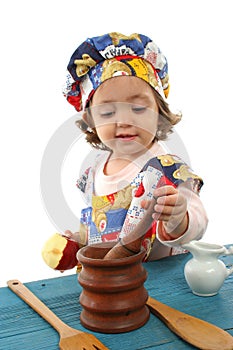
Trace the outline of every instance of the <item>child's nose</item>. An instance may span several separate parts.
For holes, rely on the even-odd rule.
[[[121,126],[133,125],[134,121],[134,119],[131,112],[126,110],[122,110],[121,112],[120,110],[118,114],[117,112],[116,120],[117,124]]]
[[[129,123],[131,122],[124,120],[126,121],[119,121],[118,119],[117,124],[117,125],[122,127],[126,127],[133,124],[131,123],[133,122]]]

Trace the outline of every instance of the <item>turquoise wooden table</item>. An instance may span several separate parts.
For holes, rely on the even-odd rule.
[[[79,319],[81,308],[79,304],[79,296],[81,289],[77,281],[77,275],[42,280],[24,284],[36,295],[55,313],[66,323],[75,328],[93,334],[111,350],[153,350],[171,350],[194,349],[194,347],[183,341],[169,330],[157,317],[151,314],[148,322],[142,327],[132,332],[117,334],[105,334],[92,332],[81,326]],[[226,280],[218,295],[211,297],[199,297],[192,294],[184,278],[183,270],[186,262],[191,258],[191,254],[182,254],[154,262],[146,263],[145,267],[148,272],[148,277],[145,285],[148,291],[149,295],[164,303],[181,311],[215,324],[233,335],[233,275]],[[7,287],[0,288],[0,350],[58,350],[59,337],[55,330]],[[220,257],[228,266],[233,263],[233,256]]]

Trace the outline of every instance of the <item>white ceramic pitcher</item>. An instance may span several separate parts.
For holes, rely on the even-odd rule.
[[[191,252],[193,256],[186,264],[184,268],[184,273],[187,283],[191,289],[194,294],[201,296],[212,296],[218,293],[223,284],[225,280],[229,275],[233,273],[233,266],[229,267],[230,268],[226,267],[222,260],[218,259],[221,255],[229,255],[233,254],[233,245],[228,249],[225,247],[220,245],[207,243],[195,240],[181,246]]]

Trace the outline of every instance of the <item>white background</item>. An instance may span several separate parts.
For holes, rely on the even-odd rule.
[[[50,270],[43,262],[41,256],[41,248],[48,237],[57,231],[57,227],[52,223],[43,206],[40,189],[40,175],[41,161],[46,147],[53,134],[63,123],[74,115],[75,111],[65,100],[60,90],[64,82],[66,66],[72,53],[80,43],[88,37],[100,35],[112,31],[118,31],[124,34],[141,33],[153,38],[168,58],[171,88],[170,93],[170,101],[183,111],[183,119],[176,129],[185,144],[194,170],[204,178],[205,183],[201,195],[209,217],[209,227],[203,240],[222,244],[233,243],[232,232],[232,158],[231,154],[232,144],[232,92],[233,70],[232,34],[233,30],[232,19],[231,0],[207,1],[199,0],[193,1],[177,0],[138,2],[119,0],[113,3],[106,1],[85,2],[70,0],[15,1],[1,2],[0,16],[1,50],[0,58],[1,100],[0,108],[1,112],[0,138],[1,146],[1,212],[0,225],[1,229],[0,258],[0,286],[4,286],[8,279],[17,278],[24,282],[40,279],[61,276],[60,272]],[[84,143],[80,141],[70,151],[64,164],[62,179],[65,194],[70,202],[77,201],[77,215],[79,215],[79,198],[75,183],[84,151],[81,149]]]

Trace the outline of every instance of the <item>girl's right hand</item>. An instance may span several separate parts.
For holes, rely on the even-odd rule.
[[[64,236],[71,240],[72,240],[79,243],[80,241],[80,237],[79,232],[74,232],[74,233],[69,230],[67,230],[64,232]]]

